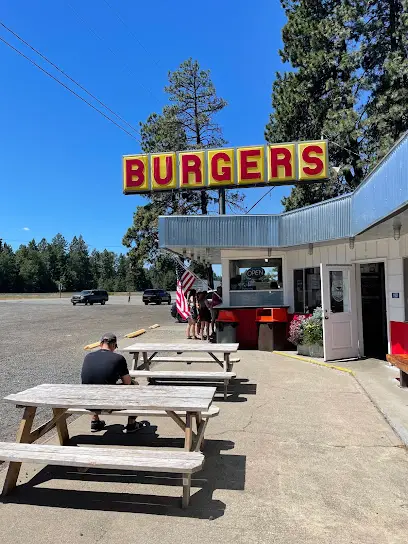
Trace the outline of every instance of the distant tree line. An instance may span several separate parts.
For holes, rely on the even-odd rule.
[[[133,260],[131,256],[107,250],[99,251],[95,249],[90,252],[82,236],[75,236],[69,244],[61,234],[58,234],[49,242],[43,238],[38,244],[34,239],[26,245],[21,245],[16,251],[8,244],[0,240],[0,292],[58,292],[60,284],[63,291],[79,291],[83,289],[100,288],[110,291],[141,291],[147,288],[162,288],[172,290],[176,288],[175,266],[171,258],[159,257],[150,268],[145,268]]]

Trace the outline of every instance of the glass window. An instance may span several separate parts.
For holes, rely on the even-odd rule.
[[[312,313],[317,307],[321,307],[322,303],[321,298],[321,287],[320,268],[316,267],[312,268],[305,269],[305,278],[304,282],[305,286],[305,313]]]
[[[304,269],[294,270],[294,311],[297,313],[305,313],[305,303],[304,280]]]
[[[329,271],[330,289],[330,308],[333,313],[341,313],[350,311],[349,290],[349,280],[350,282],[349,274],[342,271]]]
[[[281,290],[283,286],[282,283],[282,259],[272,258],[266,259],[249,259],[230,261],[230,291],[242,290],[249,291],[256,291],[260,290],[265,291]]]
[[[312,313],[317,307],[321,307],[321,290],[320,267],[315,267],[313,268],[294,270],[294,311],[297,313]]]

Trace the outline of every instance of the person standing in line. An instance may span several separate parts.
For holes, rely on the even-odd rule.
[[[196,291],[195,289],[191,289],[188,296],[187,301],[190,314],[188,318],[187,331],[186,330],[187,335],[187,339],[198,339],[195,334],[195,330],[197,321],[198,314],[197,309],[197,304]]]
[[[211,314],[209,308],[207,304],[207,291],[202,291],[198,300],[198,306],[199,318],[201,325],[201,340],[209,339],[209,334],[211,318]]]
[[[215,308],[222,303],[222,287],[218,285],[217,290],[213,292],[211,304],[211,330],[213,335],[215,332],[215,325],[216,319],[218,315],[218,310]]]

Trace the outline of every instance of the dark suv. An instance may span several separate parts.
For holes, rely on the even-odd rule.
[[[170,305],[171,303],[171,295],[167,292],[163,290],[159,289],[149,289],[144,291],[143,297],[143,301],[145,305],[152,303],[160,304],[164,302]]]
[[[108,301],[109,297],[107,291],[103,290],[84,290],[77,294],[76,294],[71,297],[71,301],[74,306],[77,304],[93,305],[95,303],[99,303],[103,305]]]

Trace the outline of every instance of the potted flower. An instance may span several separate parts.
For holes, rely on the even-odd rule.
[[[289,331],[289,336],[288,340],[293,344],[298,347],[303,344],[303,335],[304,337],[303,324],[307,318],[303,315],[295,315],[293,319],[290,324]]]
[[[311,317],[297,316],[296,320],[293,320],[290,326],[290,330],[289,341],[297,346],[298,352],[301,355],[306,355],[314,357],[324,357],[323,344],[323,330],[322,319],[323,317],[321,308],[316,308]]]

